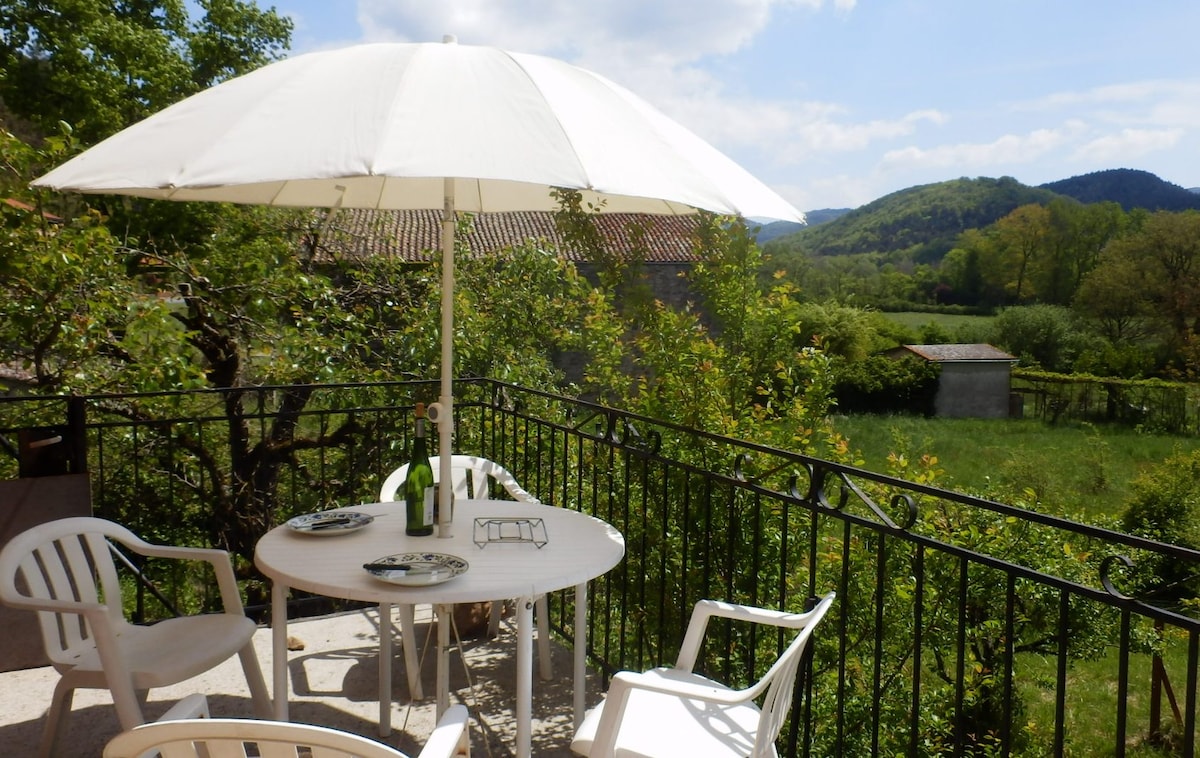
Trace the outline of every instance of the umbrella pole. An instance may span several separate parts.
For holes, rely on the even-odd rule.
[[[453,321],[455,281],[454,262],[455,203],[453,178],[447,177],[444,181],[444,204],[441,237],[442,249],[441,304],[441,370],[439,403],[441,407],[436,420],[439,432],[439,513],[438,536],[442,538],[452,537],[452,472],[453,395],[452,388],[453,364]]]

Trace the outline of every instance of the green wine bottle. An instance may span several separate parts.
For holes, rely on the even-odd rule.
[[[416,434],[404,488],[406,508],[406,534],[413,536],[427,536],[433,534],[434,502],[435,492],[433,474],[427,450],[425,431],[425,405],[417,402],[415,411],[416,421]]]

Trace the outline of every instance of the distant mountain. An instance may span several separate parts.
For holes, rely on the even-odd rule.
[[[769,241],[785,235],[794,233],[807,227],[815,226],[835,219],[853,210],[852,209],[826,209],[814,210],[805,212],[806,224],[786,221],[778,221],[765,224],[758,229],[755,239],[761,245]]]
[[[1162,210],[1175,212],[1192,209],[1200,209],[1200,195],[1197,188],[1190,190],[1163,180],[1149,172],[1130,169],[1115,169],[1095,172],[1041,185],[1045,189],[1076,199],[1083,203],[1116,202],[1127,212],[1135,208],[1141,208],[1152,211]]]
[[[764,244],[765,250],[773,255],[847,255],[863,253],[905,253],[917,262],[936,262],[952,247],[959,234],[968,229],[987,226],[1023,204],[1046,203],[1058,196],[1049,190],[1029,187],[1010,177],[989,178],[961,179],[914,187],[890,194],[819,225],[812,225]]]
[[[758,228],[755,234],[755,239],[760,246],[773,239],[796,232],[805,228],[806,224],[790,221],[777,221],[764,224]],[[755,232],[752,225],[750,231]]]
[[[854,210],[846,207],[841,209],[823,209],[808,211],[806,213],[806,219],[809,227],[815,226],[832,221]]]

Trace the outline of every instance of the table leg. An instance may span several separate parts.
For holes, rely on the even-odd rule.
[[[585,705],[587,622],[587,582],[575,586],[574,640],[573,645],[574,660],[573,665],[573,728],[577,731],[583,720]]]
[[[516,751],[517,758],[531,758],[532,695],[532,683],[533,645],[532,641],[533,619],[533,597],[525,597],[518,600],[517,609],[517,688],[516,716],[517,720]]]
[[[439,721],[449,707],[449,646],[450,626],[452,622],[453,605],[437,605],[435,610],[437,629],[436,704],[436,717]]]
[[[379,720],[378,729],[380,737],[388,737],[391,733],[392,664],[393,648],[392,642],[391,603],[387,602],[381,602],[378,607],[379,618],[378,624],[380,643],[378,678],[379,682]]]
[[[279,721],[288,721],[288,713],[287,606],[286,608],[287,586],[278,581],[273,581],[271,590],[272,622],[272,662],[273,676],[274,718]]]

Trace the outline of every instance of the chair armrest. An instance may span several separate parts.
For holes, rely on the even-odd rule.
[[[799,629],[822,617],[836,596],[831,592],[821,598],[812,610],[804,612],[789,612],[712,600],[700,600],[695,604],[674,668],[686,671],[693,671],[709,620],[714,617],[718,617],[780,627]]]
[[[202,693],[193,693],[184,697],[159,717],[156,721],[170,721],[186,719],[209,718],[210,714],[209,706],[206,695]]]
[[[464,705],[457,704],[448,708],[441,718],[419,754],[417,758],[453,758],[457,756],[469,757],[468,711]]]
[[[108,613],[107,606],[97,603],[47,598],[38,598],[23,596],[5,595],[4,604],[14,608],[64,614],[76,614],[88,617],[90,621],[95,621],[91,618],[94,614],[97,619],[107,619]]]
[[[127,547],[144,556],[205,562],[211,565],[216,577],[225,613],[239,616],[244,615],[244,608],[229,553],[221,549],[160,545],[139,540],[133,543],[122,541]]]
[[[619,689],[621,697],[628,697],[628,692],[637,689],[674,695],[682,697],[720,704],[731,705],[743,702],[747,699],[742,691],[736,690],[714,683],[710,684],[674,678],[670,675],[677,670],[668,668],[658,668],[640,673],[628,671],[617,673],[610,684],[608,695],[610,699]],[[692,677],[697,675],[687,674]]]

